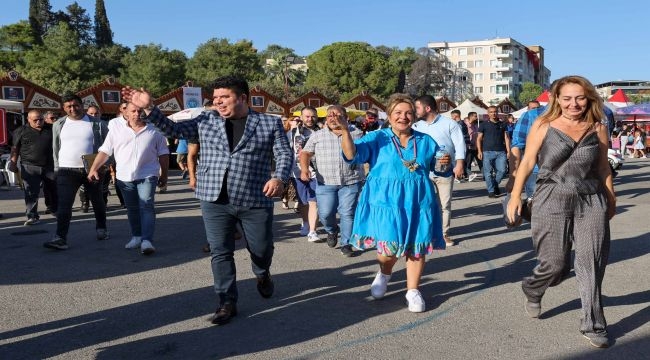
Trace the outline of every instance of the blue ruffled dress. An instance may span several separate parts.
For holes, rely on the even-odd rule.
[[[355,157],[347,162],[356,164],[369,163],[370,169],[367,179],[358,200],[350,244],[359,249],[377,248],[378,253],[387,256],[408,256],[419,257],[431,254],[434,249],[446,249],[442,233],[441,215],[434,187],[429,177],[429,172],[434,170],[435,156],[438,146],[434,139],[425,134],[414,130],[406,148],[399,146],[404,160],[414,159],[414,140],[417,144],[417,158],[418,168],[413,171],[404,166],[397,149],[399,140],[390,128],[367,133],[363,138],[355,141],[356,149]]]

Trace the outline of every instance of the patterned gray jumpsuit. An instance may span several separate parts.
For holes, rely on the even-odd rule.
[[[601,286],[607,264],[610,245],[610,232],[607,214],[607,201],[606,190],[598,174],[598,169],[600,153],[597,133],[592,131],[583,138],[569,158],[567,159],[575,144],[573,139],[561,131],[550,126],[539,152],[538,162],[539,170],[531,220],[532,237],[538,261],[532,275],[523,279],[522,288],[529,301],[539,302],[548,287],[558,285],[569,275],[571,263],[571,253],[572,245],[575,252],[574,268],[582,306],[582,314],[580,331],[584,333],[605,333],[606,326],[601,297]]]

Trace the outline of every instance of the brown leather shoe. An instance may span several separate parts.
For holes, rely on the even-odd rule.
[[[271,278],[269,273],[267,273],[267,275],[262,277],[258,277],[257,280],[257,289],[260,294],[263,298],[269,298],[273,295],[274,289],[274,284]]]
[[[214,315],[209,319],[212,324],[219,325],[223,325],[228,323],[231,319],[233,317],[237,315],[237,309],[235,304],[231,303],[225,303],[220,306],[216,311]]]

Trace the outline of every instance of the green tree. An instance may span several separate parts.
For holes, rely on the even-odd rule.
[[[448,72],[443,65],[446,59],[441,57],[434,53],[428,48],[420,48],[417,52],[415,61],[411,64],[411,68],[407,78],[404,91],[414,96],[429,94],[430,95],[436,95],[444,91],[446,87],[445,76]]]
[[[109,46],[113,45],[113,33],[111,30],[109,21],[107,16],[105,7],[104,0],[96,0],[95,9],[94,25],[95,45],[98,47],[102,47]]]
[[[101,47],[90,46],[86,48],[87,55],[91,59],[93,66],[92,66],[95,79],[101,80],[110,76],[119,77],[120,73],[119,71],[123,66],[122,61],[125,56],[131,52],[129,48],[119,44],[113,44],[113,45]]]
[[[635,104],[638,104],[650,102],[650,95],[646,94],[630,94],[632,95],[628,95],[629,100]]]
[[[93,26],[90,18],[86,10],[75,1],[66,7],[66,15],[64,18],[72,30],[76,31],[81,45],[89,45],[94,43],[93,34]]]
[[[410,47],[403,50],[398,49],[400,48],[394,47],[390,52],[388,56],[388,61],[395,66],[398,70],[398,75],[397,84],[394,92],[399,93],[404,93],[406,86],[406,78],[407,74],[411,71],[413,63],[418,59],[418,55],[414,49]]]
[[[207,86],[216,78],[227,75],[236,75],[241,76],[252,83],[262,78],[264,74],[261,61],[251,41],[246,40],[242,40],[232,44],[226,39],[213,38],[202,44],[196,50],[194,55],[188,62],[187,66],[188,70],[187,72],[188,78],[194,81],[201,86]]]
[[[524,82],[522,85],[522,90],[518,97],[519,102],[523,105],[528,103],[529,101],[534,100],[543,92],[543,88],[539,85],[531,82]]]
[[[23,57],[25,52],[33,47],[35,40],[29,21],[23,20],[17,23],[0,27],[0,68],[3,70],[7,70],[14,69],[18,63],[23,61]]]
[[[93,68],[93,62],[88,58],[87,54],[79,45],[78,34],[69,27],[67,23],[62,22],[48,30],[47,34],[43,38],[43,45],[38,45],[25,53],[24,64],[18,64],[18,69],[25,77],[38,84],[57,93],[63,93],[67,91],[76,91],[88,87],[98,80],[95,77],[96,73]]]
[[[120,82],[126,84],[136,87],[143,87],[156,96],[160,96],[182,85],[186,81],[185,74],[186,66],[188,61],[186,56],[182,51],[163,49],[161,45],[153,44],[147,45],[137,45],[133,51],[125,56],[122,61],[124,66],[120,71]]]
[[[399,70],[397,66],[391,64],[384,55],[368,44],[356,42],[337,42],[324,47],[309,56],[307,60],[309,67],[306,82],[307,89],[316,88],[325,95],[337,101],[344,101],[365,90],[380,98],[386,98],[396,90]]]
[[[49,4],[49,0],[30,0],[29,7],[29,13],[28,18],[33,34],[36,44],[42,44],[42,38],[47,30],[51,15],[51,5]]]
[[[264,74],[264,78],[255,83],[270,93],[274,94],[285,99],[285,101],[291,101],[304,93],[303,88],[306,76],[306,72],[296,67],[295,64],[302,62],[302,58],[295,54],[293,49],[283,47],[275,44],[271,44],[259,54],[263,63]],[[287,89],[287,94],[284,93]]]

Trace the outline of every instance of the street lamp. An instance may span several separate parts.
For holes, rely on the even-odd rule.
[[[292,64],[295,58],[294,56],[286,56],[284,60],[284,81],[285,79],[284,88],[285,101],[288,101],[289,95],[289,87],[288,78],[289,78],[288,74],[289,64]]]

